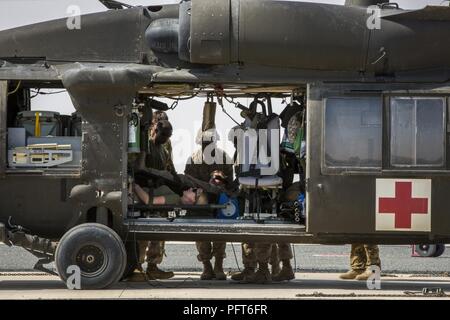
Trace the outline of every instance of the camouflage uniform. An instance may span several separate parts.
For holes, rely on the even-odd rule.
[[[378,266],[381,270],[381,263],[379,255],[379,249],[377,245],[352,244],[351,248],[350,261],[351,269],[345,273],[342,274],[338,277],[345,280],[354,279],[362,281],[369,279],[373,274],[373,269],[368,267],[373,266]]]
[[[289,243],[242,243],[242,258],[244,266],[244,270],[240,273],[233,275],[232,279],[237,281],[244,280],[249,282],[266,283],[271,281],[270,276],[267,271],[267,264],[271,263],[272,279],[276,281],[292,280],[295,276],[290,261],[293,257],[291,246]],[[298,194],[300,191],[299,184],[294,184],[285,191],[284,198],[287,201],[291,201],[296,199]],[[259,276],[254,277],[254,271],[259,264]],[[283,264],[283,268],[280,270],[280,260]]]
[[[291,247],[289,243],[272,243],[269,248],[266,244],[242,243],[242,260],[245,268],[255,269],[257,265],[257,262],[267,262],[271,264],[272,268],[272,273],[278,273],[273,270],[279,270],[279,265],[280,261],[288,259],[289,260],[293,258],[293,255]]]
[[[153,241],[149,242],[141,241],[139,242],[140,252],[140,264],[144,263],[145,261],[151,264],[161,264],[165,253],[165,241]],[[172,191],[169,187],[163,185],[153,191],[153,196],[158,197],[163,196],[165,199],[165,203],[173,205],[181,204],[181,197],[177,194]]]
[[[302,167],[304,172],[306,171],[306,155],[305,130],[303,127],[305,113],[302,111],[295,113],[288,122],[287,128],[288,134],[288,139],[290,143],[294,146],[294,152]]]
[[[165,120],[169,121],[169,119],[166,112],[162,111],[154,111],[153,114],[152,125],[156,124],[157,122],[161,120]],[[169,169],[174,169],[173,162],[173,154],[171,141],[170,139],[165,143],[162,145],[170,159],[171,163],[167,164],[172,167]]]
[[[231,185],[233,178],[233,167],[231,159],[226,153],[226,152],[216,147],[214,150],[215,154],[215,159],[220,159],[219,163],[206,164],[204,160],[202,147],[191,155],[187,161],[184,173],[200,180],[207,182],[209,182],[211,177],[211,173],[217,170],[223,172],[227,178],[226,183]],[[208,280],[214,277],[222,279],[226,278],[223,273],[223,260],[226,256],[226,242],[216,241],[213,242],[207,241],[196,242],[196,246],[198,251],[197,259],[204,264],[204,271],[202,274],[201,279]],[[213,271],[210,263],[213,256],[215,259],[215,266]],[[197,143],[201,144],[202,140],[197,137]],[[205,204],[208,202],[204,199]]]
[[[210,261],[213,257],[216,259],[224,259],[226,256],[225,249],[226,251],[226,242],[221,242],[217,241],[211,242],[204,241],[202,242],[196,242],[196,245],[198,252],[197,258],[199,262]]]
[[[184,173],[200,180],[207,182],[209,182],[211,173],[216,170],[222,171],[227,177],[227,183],[231,184],[233,180],[233,167],[231,158],[226,154],[226,152],[218,148],[215,149],[217,158],[222,160],[222,163],[218,163],[208,164],[204,163],[203,159],[203,155],[202,148],[193,153],[191,157],[187,161]]]
[[[163,170],[168,171],[174,173],[174,165],[171,156],[164,145],[159,145],[155,144],[152,140],[149,140],[147,150],[145,161],[145,167],[159,170]]]
[[[170,171],[171,172],[175,172],[174,166],[170,155],[164,145],[156,145],[152,140],[148,140],[148,148],[145,160],[145,166],[153,169]],[[165,254],[165,241],[151,241],[149,242],[142,242],[139,244],[140,248],[140,259],[141,263],[145,259],[148,263],[159,264],[161,263]],[[161,186],[153,191],[153,196],[165,196],[166,200],[166,204],[180,204],[180,197],[165,186]]]
[[[255,269],[257,265],[256,257],[254,248],[255,244],[253,243],[243,243],[241,244],[242,252],[242,259],[244,267],[250,269]]]
[[[350,262],[352,270],[364,270],[371,265],[375,265],[381,267],[381,261],[379,255],[379,249],[377,245],[352,244],[351,249]]]

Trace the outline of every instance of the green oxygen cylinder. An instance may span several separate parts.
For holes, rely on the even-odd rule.
[[[128,125],[128,153],[140,153],[140,124],[139,113],[138,109],[134,108],[133,109],[130,115]]]

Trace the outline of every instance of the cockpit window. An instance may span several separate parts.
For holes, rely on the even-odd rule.
[[[330,98],[326,100],[325,117],[325,165],[329,167],[372,168],[381,168],[382,162],[382,102],[381,98],[373,97],[362,97],[352,98]]]
[[[390,107],[391,123],[391,158],[390,156],[391,166],[395,167],[406,166],[418,166],[443,167],[445,162],[444,148],[445,138],[444,126],[445,100],[441,98],[421,97],[397,97],[391,99]]]

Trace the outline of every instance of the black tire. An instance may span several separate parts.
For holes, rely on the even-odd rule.
[[[437,247],[436,245],[422,244],[420,245],[415,245],[415,251],[422,257],[434,257],[435,253],[436,253]]]
[[[122,240],[115,231],[104,225],[95,223],[85,223],[77,226],[69,230],[61,239],[56,250],[55,257],[55,262],[58,273],[61,279],[66,283],[70,274],[67,274],[67,267],[74,265],[79,266],[81,273],[81,280],[80,278],[81,289],[101,289],[106,288],[114,284],[120,280],[124,272],[126,265],[126,251]]]
[[[445,244],[437,244],[436,247],[437,245],[436,251],[433,257],[438,257],[442,255],[445,251]]]
[[[122,280],[128,278],[134,271],[138,266],[139,262],[139,246],[137,241],[127,241],[125,244],[125,249],[127,254],[127,258],[125,270],[122,277]]]

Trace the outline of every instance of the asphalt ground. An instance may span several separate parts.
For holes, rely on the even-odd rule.
[[[390,273],[436,275],[450,273],[450,248],[449,246],[441,257],[433,258],[411,257],[411,246],[380,246],[383,273]],[[300,245],[293,245],[295,257],[292,262],[296,267],[297,272],[341,272],[347,270],[349,266],[349,258],[350,246]],[[160,268],[180,272],[194,272],[201,271],[201,263],[196,259],[197,253],[194,243],[170,242],[166,244],[166,256]],[[0,272],[11,271],[32,271],[37,259],[22,248],[8,247],[2,244],[0,248]],[[228,243],[226,252],[227,257],[224,262],[225,271],[235,271],[242,267],[240,243]]]

